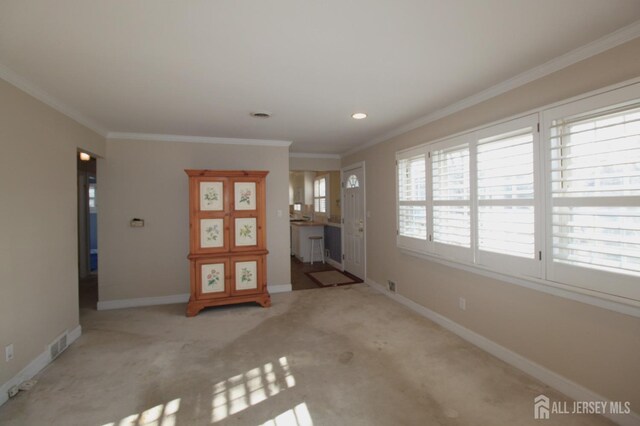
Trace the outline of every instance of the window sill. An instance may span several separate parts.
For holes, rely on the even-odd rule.
[[[529,277],[511,275],[495,271],[478,265],[446,259],[439,256],[410,249],[398,245],[399,252],[415,257],[431,261],[491,278],[549,294],[584,303],[620,313],[640,318],[640,301],[581,288],[551,281]]]

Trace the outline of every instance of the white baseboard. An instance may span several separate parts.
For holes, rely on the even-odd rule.
[[[281,285],[269,285],[267,286],[269,293],[273,294],[278,293],[292,292],[292,285],[290,284],[283,284]]]
[[[327,258],[325,259],[328,264],[340,270],[341,271],[343,271],[343,265],[340,263],[330,258]]]
[[[371,279],[367,278],[365,282],[373,288],[443,327],[476,346],[546,384],[577,401],[610,401],[600,395],[538,364],[494,342],[479,334],[474,332],[443,316],[397,293],[393,293]],[[634,411],[629,414],[604,414],[604,416],[623,426],[640,426],[640,415]]]
[[[142,298],[124,299],[104,301],[99,301],[97,305],[97,310],[106,310],[127,308],[158,305],[182,303],[188,302],[190,295],[187,293],[181,294],[167,296],[151,297]]]
[[[139,298],[99,301],[97,305],[97,310],[107,310],[128,308],[159,305],[170,304],[185,303],[189,301],[190,294],[187,293],[183,294],[166,296]],[[268,289],[270,293],[279,293],[292,291],[292,287],[291,284],[286,284],[282,285],[269,285]]]
[[[43,369],[52,361],[50,357],[49,349],[47,344],[42,352],[14,377],[0,386],[0,406],[7,402],[9,398],[8,395],[9,389],[31,379]],[[72,330],[67,333],[67,343],[69,346],[81,336],[82,330],[80,324]]]

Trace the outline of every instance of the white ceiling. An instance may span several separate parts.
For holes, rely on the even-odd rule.
[[[0,64],[107,131],[293,141],[292,152],[341,153],[595,40],[640,19],[640,0],[321,0],[207,0],[0,0]],[[269,120],[251,118],[249,112],[265,110],[274,114]],[[349,116],[358,110],[369,113],[367,120],[355,121]]]

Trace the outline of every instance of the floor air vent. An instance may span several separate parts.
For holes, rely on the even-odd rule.
[[[53,360],[59,356],[68,346],[67,339],[67,334],[66,330],[62,335],[57,338],[49,347],[50,351],[50,359]]]

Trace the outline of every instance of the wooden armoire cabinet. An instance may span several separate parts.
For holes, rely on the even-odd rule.
[[[246,302],[256,302],[264,307],[270,306],[271,302],[266,283],[266,212],[266,171],[231,171],[185,170],[189,177],[190,249],[189,253],[191,294],[187,309],[187,316],[194,316],[205,307]]]

